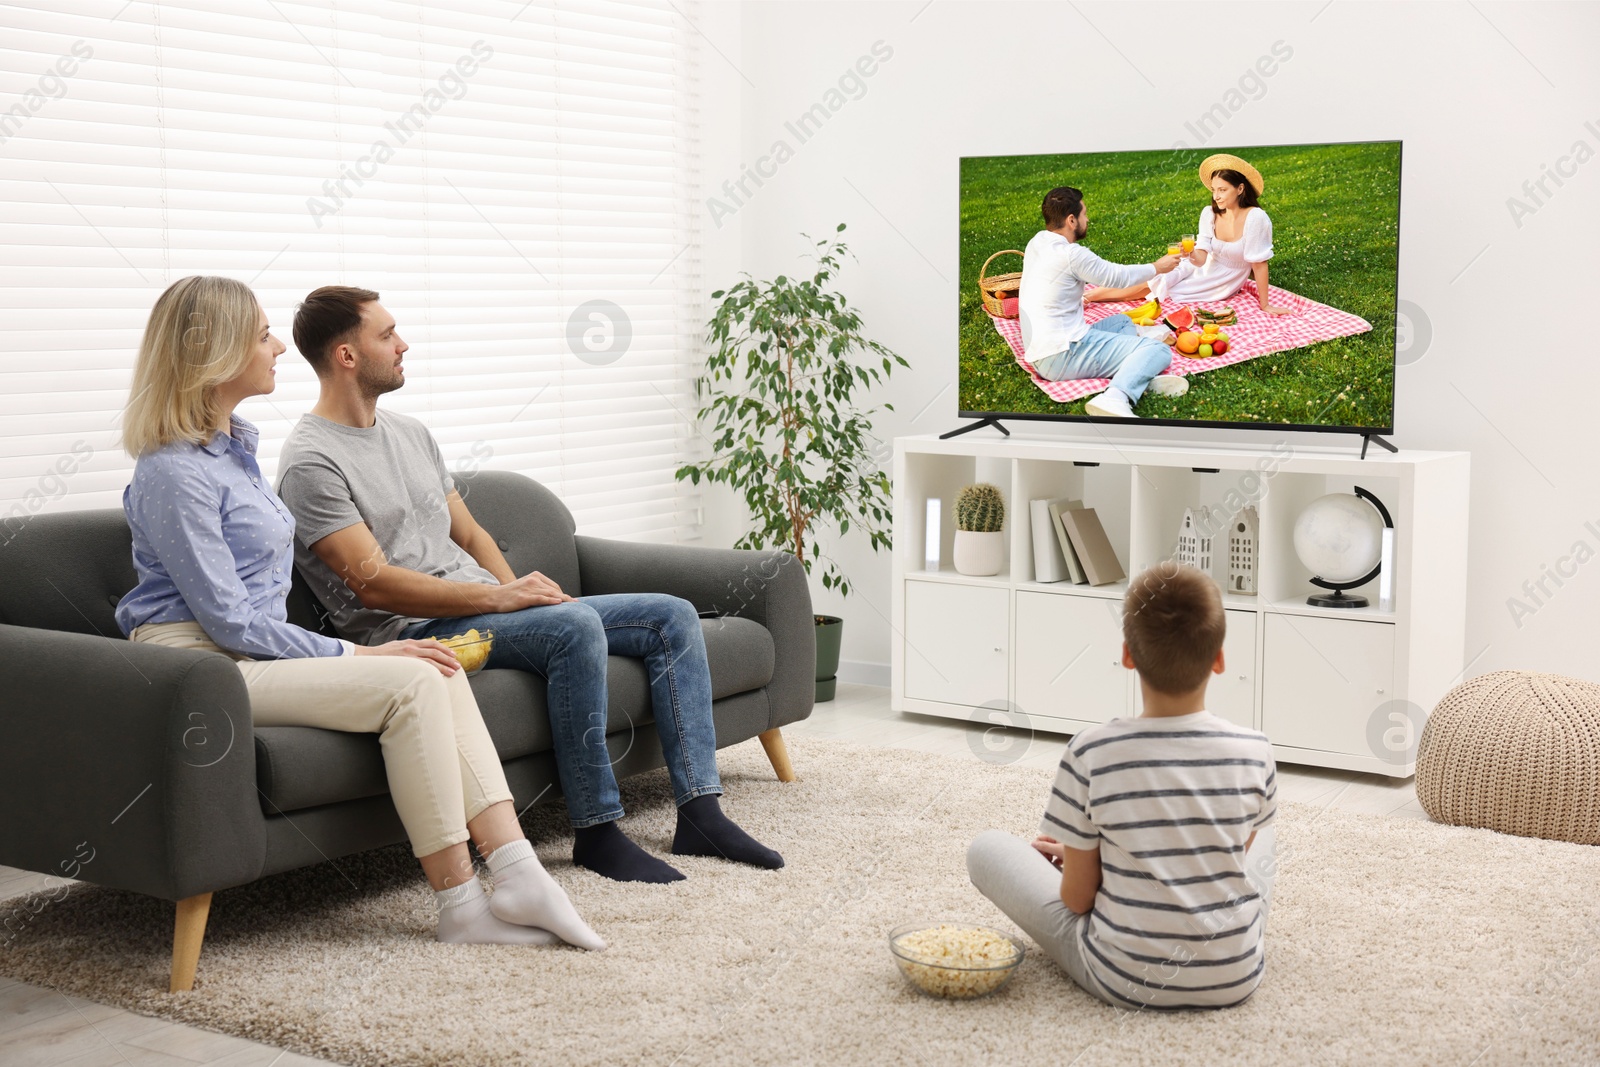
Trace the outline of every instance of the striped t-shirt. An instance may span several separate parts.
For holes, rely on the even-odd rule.
[[[1244,873],[1247,840],[1274,817],[1276,789],[1275,763],[1266,736],[1204,711],[1178,716],[1118,718],[1077,734],[1067,746],[1040,831],[1070,847],[1099,849],[1103,879],[1090,913],[1078,927],[1088,971],[1114,1002],[1136,1008],[1227,1007],[1245,1000],[1259,984],[1264,968],[1264,918],[1259,894]]]

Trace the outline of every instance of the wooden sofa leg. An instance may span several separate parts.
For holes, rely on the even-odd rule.
[[[783,782],[794,782],[796,778],[780,729],[775,727],[759,734],[759,739],[776,773],[777,778]]]
[[[176,905],[176,917],[169,993],[192,990],[213,894],[208,892],[180,900]]]

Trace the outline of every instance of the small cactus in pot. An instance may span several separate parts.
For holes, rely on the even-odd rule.
[[[1000,572],[1005,558],[1003,526],[1005,513],[1005,503],[1001,491],[992,484],[981,483],[964,487],[958,494],[955,507],[957,527],[954,548],[954,567],[960,573],[972,576],[991,576]]]
[[[1005,507],[1002,494],[996,486],[988,483],[980,483],[964,487],[957,496],[956,505],[957,529],[962,531],[981,532],[999,532],[1003,526]]]

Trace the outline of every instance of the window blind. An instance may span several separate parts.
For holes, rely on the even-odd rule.
[[[0,524],[15,524],[47,509],[117,506],[133,465],[116,443],[134,358],[149,308],[166,285],[188,274],[224,274],[250,283],[289,351],[279,360],[276,393],[245,402],[239,412],[262,428],[262,464],[273,478],[284,435],[316,399],[316,378],[292,346],[293,306],[315,286],[345,283],[378,290],[409,346],[406,386],[380,402],[429,425],[453,470],[508,469],[538,478],[564,499],[585,534],[668,541],[695,537],[699,500],[671,475],[693,452],[693,383],[701,323],[695,202],[694,69],[693,5],[649,0],[451,0],[450,5],[396,0],[176,0],[59,4],[54,0],[0,4]]]

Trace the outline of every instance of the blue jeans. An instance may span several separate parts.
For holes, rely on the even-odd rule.
[[[1040,376],[1053,381],[1095,378],[1110,378],[1112,387],[1118,388],[1135,404],[1153,378],[1167,369],[1171,362],[1171,349],[1155,338],[1139,336],[1131,319],[1124,314],[1114,314],[1092,325],[1084,337],[1070,344],[1066,350],[1031,361]]]
[[[722,793],[715,757],[716,741],[711,709],[712,693],[704,637],[697,611],[688,600],[660,593],[590,595],[570,602],[532,607],[510,613],[430,620],[408,627],[400,636],[409,639],[450,636],[474,628],[495,634],[486,668],[533,671],[547,679],[547,703],[559,776],[573,826],[582,828],[616,820],[624,814],[606,740],[608,655],[643,658],[649,675],[654,717],[677,805],[701,795]]]

